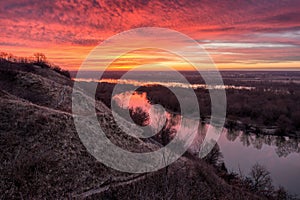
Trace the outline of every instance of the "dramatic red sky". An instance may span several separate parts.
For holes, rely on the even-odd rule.
[[[178,0],[174,1],[158,0],[132,0],[128,1],[96,0],[9,0],[0,2],[0,51],[12,53],[18,56],[31,56],[35,52],[44,52],[49,60],[65,69],[74,70],[78,68],[91,49],[107,38],[122,31],[133,28],[149,26],[170,28],[181,32],[193,38],[203,45],[212,56],[217,66],[221,69],[247,69],[251,68],[286,69],[300,69],[300,0],[240,0],[224,1],[218,0],[214,1],[208,0]]]

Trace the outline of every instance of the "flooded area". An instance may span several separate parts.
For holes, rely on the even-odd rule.
[[[271,174],[272,179],[275,186],[284,186],[287,190],[293,194],[299,194],[300,176],[299,170],[300,168],[300,148],[299,139],[290,137],[283,137],[271,135],[248,133],[241,131],[231,131],[225,128],[217,142],[220,148],[226,168],[230,172],[234,172],[244,176],[248,175],[253,165],[257,163],[264,165]],[[148,125],[153,128],[153,131],[157,131],[165,121],[163,120],[162,114],[166,116],[166,121],[172,128],[173,132],[181,126],[185,133],[197,132],[197,135],[189,149],[189,152],[196,153],[200,148],[208,127],[211,125],[207,124],[201,124],[197,130],[191,128],[196,123],[194,119],[185,120],[185,124],[180,124],[182,117],[177,114],[173,114],[166,111],[162,112],[154,108],[149,101],[145,92],[125,92],[114,96],[113,101],[120,107],[126,109],[133,109],[140,108],[149,114]]]
[[[136,86],[155,85],[159,85],[167,87],[171,87],[188,88],[196,89],[200,88],[207,89],[227,89],[246,90],[252,90],[256,88],[254,87],[245,86],[225,85],[217,85],[197,84],[190,84],[170,81],[170,82],[150,81],[142,81],[130,79],[103,79],[99,80],[95,79],[88,78],[90,79],[85,78],[83,79],[77,78],[73,78],[73,80],[78,81],[92,82],[107,83],[120,84],[124,84]]]

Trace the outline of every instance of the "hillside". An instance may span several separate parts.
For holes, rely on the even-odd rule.
[[[182,157],[166,169],[151,173],[141,174],[131,174],[119,172],[105,166],[89,154],[81,142],[76,132],[71,111],[71,96],[73,82],[69,78],[58,73],[52,69],[41,66],[28,64],[6,63],[2,62],[0,68],[0,147],[1,151],[0,158],[0,193],[1,199],[128,199],[260,199],[260,198],[244,190],[228,184],[216,175],[215,169],[200,159],[189,157]],[[96,106],[97,115],[101,126],[111,141],[124,149],[141,152],[150,151],[160,148],[158,144],[129,136],[120,130],[114,121],[110,110],[101,102],[97,101]],[[82,90],[78,89],[78,95],[86,95]]]

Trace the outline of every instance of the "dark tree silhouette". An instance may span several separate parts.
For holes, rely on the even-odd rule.
[[[146,126],[149,122],[150,118],[148,113],[144,111],[141,107],[135,107],[137,108],[131,108],[130,111],[129,109],[130,115],[135,123],[141,126]]]
[[[269,195],[272,190],[273,192],[272,180],[270,174],[270,172],[263,166],[257,163],[252,167],[250,174],[250,178],[252,182],[252,187],[253,191],[267,195]]]
[[[45,55],[42,53],[35,53],[34,56],[36,60],[37,63],[46,63],[47,59]]]
[[[216,143],[212,150],[208,153],[204,159],[204,160],[210,164],[211,164],[217,167],[221,166],[223,162],[223,156],[221,152],[218,144]]]

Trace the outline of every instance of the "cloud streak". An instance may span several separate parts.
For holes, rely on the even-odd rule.
[[[294,53],[300,51],[300,3],[296,0],[275,0],[249,1],[239,0],[235,1],[183,0],[174,1],[158,0],[149,1],[145,0],[114,1],[110,0],[43,0],[11,0],[0,2],[0,46],[2,51],[8,51],[20,55],[28,55],[37,51],[44,52],[52,61],[70,69],[76,69],[88,53],[93,47],[109,37],[120,32],[134,28],[148,26],[163,27],[178,30],[199,41],[209,41],[204,43],[208,51],[214,52],[213,56],[220,67],[225,63],[246,63],[283,62],[300,62],[300,57]],[[260,53],[265,53],[265,57],[261,57]]]

